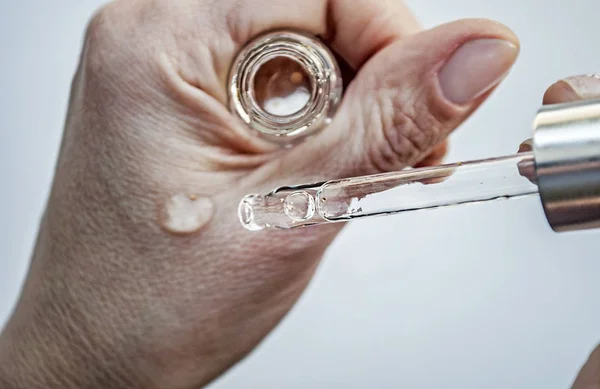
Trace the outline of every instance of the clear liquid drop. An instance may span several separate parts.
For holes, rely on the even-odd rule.
[[[214,212],[214,205],[210,198],[200,196],[184,194],[177,194],[166,201],[163,208],[160,222],[163,229],[171,233],[179,235],[185,235],[197,232],[209,223],[213,216]]]

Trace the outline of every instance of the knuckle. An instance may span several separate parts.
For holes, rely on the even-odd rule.
[[[114,56],[115,50],[117,47],[117,39],[115,39],[115,29],[117,24],[114,19],[115,15],[115,3],[110,3],[97,10],[89,22],[86,30],[84,42],[83,57],[86,73],[98,74],[106,70],[105,66]]]
[[[116,7],[115,3],[108,3],[97,10],[88,23],[85,35],[85,46],[88,51],[93,51],[104,47],[105,44],[111,41],[111,35],[113,34],[114,20],[115,13],[114,8]]]
[[[598,345],[591,353],[589,357],[589,361],[595,362],[596,364],[600,365],[600,345]]]
[[[147,31],[140,31],[141,24],[145,23],[150,18],[149,11],[154,4],[148,1],[132,2],[121,0],[116,0],[106,4],[97,10],[88,23],[85,33],[83,55],[84,66],[88,73],[113,76],[123,69],[132,65],[133,61],[143,53],[144,42],[139,40]]]
[[[405,96],[397,90],[378,92],[375,107],[370,114],[376,116],[373,120],[376,124],[378,135],[381,141],[376,143],[369,154],[371,164],[379,171],[385,171],[396,170],[415,163],[422,159],[440,142],[443,131],[444,124],[438,115],[434,114],[431,107],[426,98],[419,96],[412,98]]]

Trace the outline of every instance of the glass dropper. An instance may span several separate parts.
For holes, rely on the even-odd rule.
[[[239,209],[240,220],[244,227],[254,231],[269,228],[288,229],[321,224],[343,222],[360,218],[396,214],[404,212],[437,208],[455,205],[513,198],[538,194],[535,176],[535,159],[532,152],[525,152],[520,154],[498,158],[452,164],[434,167],[414,169],[363,177],[349,178],[310,185],[279,188],[266,195],[249,195],[241,203]]]
[[[549,224],[557,232],[600,228],[600,99],[542,107],[536,116],[533,139],[522,144],[518,154],[503,157],[394,172],[383,174],[329,181],[316,184],[282,187],[264,195],[249,195],[241,201],[238,211],[240,221],[247,230],[257,231],[270,228],[287,229],[332,223],[346,222],[354,219],[397,214],[405,212],[539,195]]]

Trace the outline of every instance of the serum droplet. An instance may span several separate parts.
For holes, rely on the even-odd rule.
[[[181,235],[185,235],[197,232],[209,223],[214,213],[214,205],[210,198],[195,195],[179,194],[169,198],[165,203],[161,215],[160,221],[162,228],[171,233]]]

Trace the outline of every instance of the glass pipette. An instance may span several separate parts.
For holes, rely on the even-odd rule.
[[[350,178],[330,181],[313,185],[280,188],[266,195],[249,195],[240,204],[240,220],[247,229],[256,230],[267,228],[287,229],[327,223],[344,222],[349,220],[373,216],[388,215],[417,210],[430,209],[461,204],[513,198],[537,194],[538,188],[535,182],[535,160],[532,151],[521,154],[493,159],[460,163],[435,167],[410,170],[364,177]]]
[[[238,212],[240,221],[246,229],[256,231],[269,228],[288,229],[324,224],[344,222],[355,219],[464,204],[525,197],[539,194],[549,222],[556,231],[575,230],[600,227],[600,100],[596,101],[565,104],[542,108],[537,116],[534,135],[530,149],[511,156],[432,167],[415,169],[363,177],[350,178],[306,185],[283,187],[265,195],[249,195],[241,201]]]

